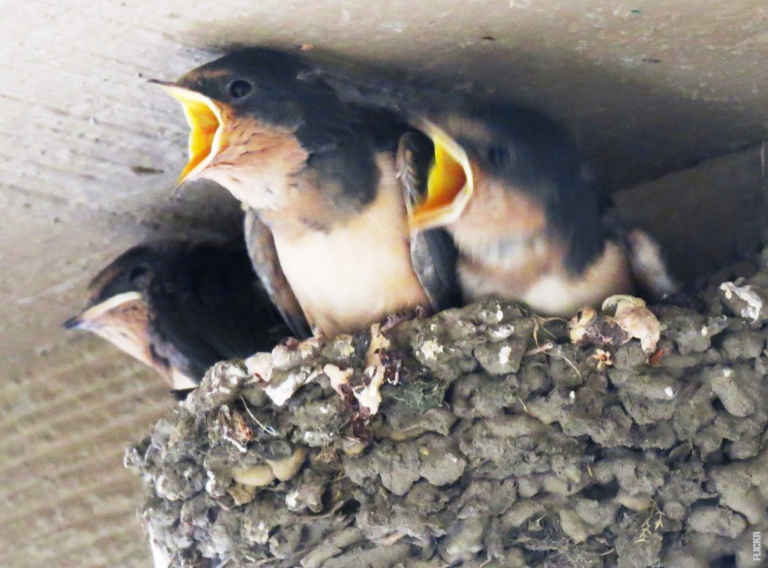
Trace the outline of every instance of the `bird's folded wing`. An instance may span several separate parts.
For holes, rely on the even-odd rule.
[[[282,270],[270,229],[263,223],[254,210],[248,209],[245,216],[245,234],[248,251],[253,267],[271,300],[277,308],[291,332],[297,339],[304,339],[311,336],[311,331],[302,309],[295,295]]]

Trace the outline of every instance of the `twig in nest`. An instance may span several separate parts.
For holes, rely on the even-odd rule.
[[[663,348],[659,348],[650,356],[648,361],[650,365],[654,366],[659,365],[667,350]]]
[[[556,317],[547,318],[543,318],[539,316],[531,316],[531,318],[534,323],[533,337],[537,347],[526,352],[523,356],[533,355],[541,352],[545,352],[554,347],[554,342],[549,342],[540,346],[538,338],[538,330],[542,329],[552,337],[556,337],[543,326],[550,321],[559,321],[568,322],[565,319]],[[559,355],[551,353],[546,353],[549,355],[564,359],[574,370],[581,380],[582,375],[576,365],[568,358],[561,354]]]
[[[261,429],[274,437],[279,436],[272,426],[266,426],[259,421],[250,410],[246,401],[242,395],[239,395],[242,401],[245,409],[248,414]]]
[[[534,327],[533,336],[535,342],[538,347],[539,343],[538,336],[538,331],[541,329],[548,334],[553,338],[556,337],[550,331],[546,329],[545,324],[554,321],[568,321],[564,319],[556,317],[544,318],[540,316],[534,315],[530,317],[534,323]]]
[[[666,515],[660,510],[656,501],[652,500],[651,510],[648,517],[641,526],[641,535],[636,539],[635,543],[647,542],[652,535],[659,532],[660,529],[663,529],[664,524],[663,519]],[[651,525],[654,517],[658,517],[656,521]]]
[[[524,357],[531,356],[540,353],[544,352],[554,347],[554,343],[549,342],[545,344],[529,350],[524,353]]]
[[[549,353],[547,353],[547,355],[562,359],[566,361],[569,365],[576,373],[578,375],[579,379],[583,378],[577,366],[570,359],[565,356],[561,354]]]

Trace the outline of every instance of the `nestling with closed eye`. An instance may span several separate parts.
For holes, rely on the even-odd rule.
[[[247,357],[259,351],[271,350],[289,332],[257,280],[244,246],[206,243],[192,245],[182,242],[165,242],[137,246],[122,254],[96,276],[90,284],[91,296],[84,310],[64,324],[66,328],[86,330],[102,337],[129,355],[152,368],[165,378],[175,392],[183,392],[196,386],[210,367],[218,361]]]

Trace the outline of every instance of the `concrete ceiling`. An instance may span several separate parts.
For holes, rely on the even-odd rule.
[[[213,233],[231,224],[238,207],[218,188],[193,188],[176,201],[169,198],[185,159],[186,126],[175,102],[145,82],[147,78],[174,78],[208,59],[216,48],[234,44],[264,44],[295,49],[306,43],[315,47],[308,55],[338,57],[459,92],[517,100],[538,106],[570,124],[600,175],[615,187],[627,186],[764,139],[768,133],[768,10],[765,0],[721,1],[491,0],[483,1],[381,2],[269,0],[193,3],[170,0],[111,2],[0,1],[6,19],[0,44],[4,55],[0,73],[0,267],[0,335],[3,387],[39,377],[62,360],[50,353],[76,352],[91,344],[79,337],[67,337],[58,326],[83,304],[86,281],[116,254],[146,237]],[[8,393],[3,420],[14,419],[21,403]],[[126,361],[114,355],[114,374]]]

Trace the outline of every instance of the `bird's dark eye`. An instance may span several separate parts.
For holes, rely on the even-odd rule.
[[[488,159],[490,163],[493,167],[502,167],[507,166],[510,162],[510,155],[508,149],[502,146],[491,146],[488,152]]]
[[[245,80],[239,79],[234,81],[229,85],[228,90],[229,95],[234,99],[238,99],[242,98],[246,96],[250,93],[252,89],[252,84]]]
[[[128,275],[129,282],[135,283],[139,280],[146,276],[148,269],[144,266],[139,266],[132,269],[131,270]]]

